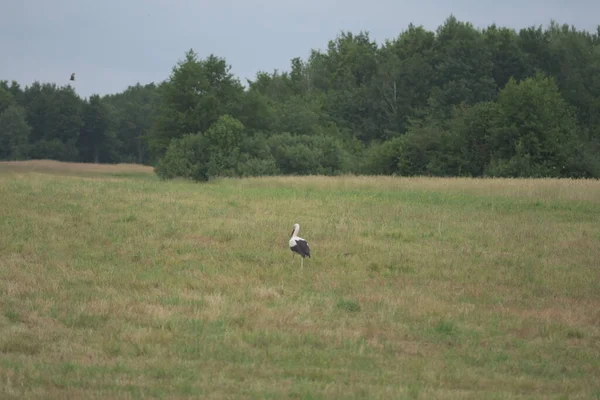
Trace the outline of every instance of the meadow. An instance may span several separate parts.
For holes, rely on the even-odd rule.
[[[201,184],[179,180],[160,182],[149,167],[124,165],[108,166],[38,161],[0,164],[0,397],[4,399],[264,398],[331,399],[600,399],[600,180],[361,177],[268,177],[218,180]],[[296,221],[314,256],[305,260],[303,269],[286,244]]]

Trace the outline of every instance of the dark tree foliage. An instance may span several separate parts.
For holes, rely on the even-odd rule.
[[[88,101],[84,103],[83,110],[83,125],[80,131],[78,142],[78,147],[80,160],[84,162],[108,162],[112,161],[116,158],[114,154],[117,147],[117,141],[113,131],[109,131],[109,122],[108,107],[102,101],[99,95],[92,95]]]
[[[237,111],[241,106],[241,99],[243,95],[243,87],[239,82],[230,72],[230,68],[224,60],[213,55],[204,60],[198,60],[197,55],[192,49],[185,54],[185,59],[181,61],[174,67],[170,78],[159,87],[160,101],[155,124],[148,137],[151,151],[156,155],[161,155],[171,140],[191,133],[202,132],[218,120],[221,115],[228,114],[237,115]]]
[[[31,129],[27,123],[25,117],[25,110],[20,105],[11,105],[0,112],[0,160],[20,160],[26,158],[28,151],[28,142]]]
[[[80,132],[83,127],[83,118],[82,113],[84,103],[71,87],[58,87],[53,84],[42,84],[35,81],[31,86],[25,88],[22,98],[23,105],[26,109],[27,121],[31,128],[29,156],[33,158],[46,159],[54,159],[62,161],[79,161],[78,143]]]
[[[138,83],[129,87],[121,93],[105,96],[102,100],[107,107],[109,128],[110,133],[115,138],[116,150],[120,162],[146,164],[150,161],[148,151],[148,141],[156,113],[158,109],[159,96],[157,86],[153,83],[142,85]]]
[[[411,24],[396,37],[377,44],[367,32],[342,32],[322,50],[310,50],[307,58],[293,57],[288,71],[258,72],[245,88],[233,74],[225,59],[212,54],[204,58],[189,49],[164,81],[142,85],[138,83],[119,93],[82,99],[70,87],[38,82],[23,88],[16,82],[0,81],[0,159],[47,158],[66,161],[143,163],[155,166],[156,174],[165,179],[180,177],[201,181],[221,176],[249,176],[283,174],[395,174],[400,175],[600,178],[600,27],[593,33],[551,21],[547,27],[532,26],[517,30],[493,25],[480,29],[451,15],[434,32]]]

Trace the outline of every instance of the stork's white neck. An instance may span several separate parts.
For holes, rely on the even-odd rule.
[[[300,228],[298,224],[295,224],[294,227],[292,234],[292,238],[293,237],[297,236],[298,233]]]

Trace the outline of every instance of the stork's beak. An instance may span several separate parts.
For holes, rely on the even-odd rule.
[[[294,232],[294,231],[293,229],[290,235],[290,237],[292,237]]]

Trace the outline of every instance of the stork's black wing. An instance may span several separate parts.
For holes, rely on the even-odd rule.
[[[310,249],[307,242],[303,240],[296,239],[296,244],[293,248],[292,246],[292,251],[294,251],[301,255],[303,257],[311,257],[310,253]]]

